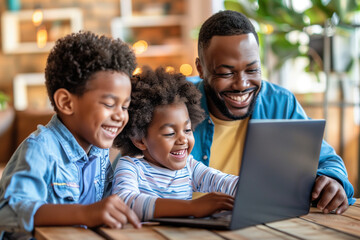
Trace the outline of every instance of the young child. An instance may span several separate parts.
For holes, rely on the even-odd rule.
[[[114,145],[120,149],[123,156],[128,155],[119,159],[116,167],[113,188],[113,192],[121,197],[136,213],[141,220],[145,221],[154,217],[187,216],[203,217],[220,210],[232,210],[234,196],[238,177],[222,173],[217,170],[210,168],[195,160],[190,153],[194,145],[193,129],[203,118],[203,111],[200,106],[200,93],[192,83],[188,82],[182,74],[169,74],[162,68],[158,68],[155,72],[146,67],[141,74],[136,76],[132,80],[132,94],[131,106],[129,110],[129,123],[121,134],[114,140]],[[192,201],[192,192],[218,192],[208,194]]]
[[[113,173],[109,159],[109,150],[116,136],[122,131],[128,120],[128,107],[130,103],[131,91],[130,77],[136,65],[135,55],[127,45],[120,40],[113,40],[104,36],[98,36],[89,32],[79,32],[58,40],[48,57],[45,71],[46,85],[50,100],[56,112],[49,123],[45,126],[39,126],[18,148],[6,166],[0,184],[0,230],[14,233],[12,238],[16,232],[29,233],[37,226],[48,225],[85,225],[90,227],[104,224],[113,228],[119,228],[129,220],[136,228],[141,226],[135,214],[124,203],[117,195],[109,196],[111,192]]]

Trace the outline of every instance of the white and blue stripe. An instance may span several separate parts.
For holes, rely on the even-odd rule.
[[[132,208],[140,219],[145,221],[153,217],[155,206],[155,202],[157,198],[170,198],[175,199],[192,200],[192,192],[222,192],[234,196],[238,177],[236,176],[223,173],[215,169],[208,167],[197,161],[190,155],[184,168],[179,170],[172,170],[154,165],[141,158],[122,157],[118,162],[116,167],[113,188],[112,192],[120,196],[128,206]]]

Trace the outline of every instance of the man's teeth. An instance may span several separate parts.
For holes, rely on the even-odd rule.
[[[242,102],[246,100],[249,96],[249,93],[239,96],[228,95],[229,98],[235,101]]]
[[[118,131],[118,128],[116,127],[103,127],[105,130],[110,132],[114,134]]]

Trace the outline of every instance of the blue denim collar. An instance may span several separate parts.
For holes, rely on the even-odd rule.
[[[54,114],[54,115],[50,121],[47,126],[48,127],[50,131],[52,131],[57,138],[60,144],[68,158],[70,162],[75,162],[82,158],[87,159],[88,159],[88,157],[85,151],[79,144],[73,135],[63,123],[59,119],[57,114]],[[102,152],[101,149],[95,146],[91,146],[91,148],[89,152],[89,156],[91,155],[100,156]]]

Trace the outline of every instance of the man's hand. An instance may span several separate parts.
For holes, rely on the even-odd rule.
[[[328,213],[334,210],[336,214],[341,214],[346,211],[349,206],[347,197],[344,189],[340,183],[334,179],[326,176],[318,176],[314,185],[312,193],[312,201],[317,200],[317,208],[323,211],[323,213]]]

